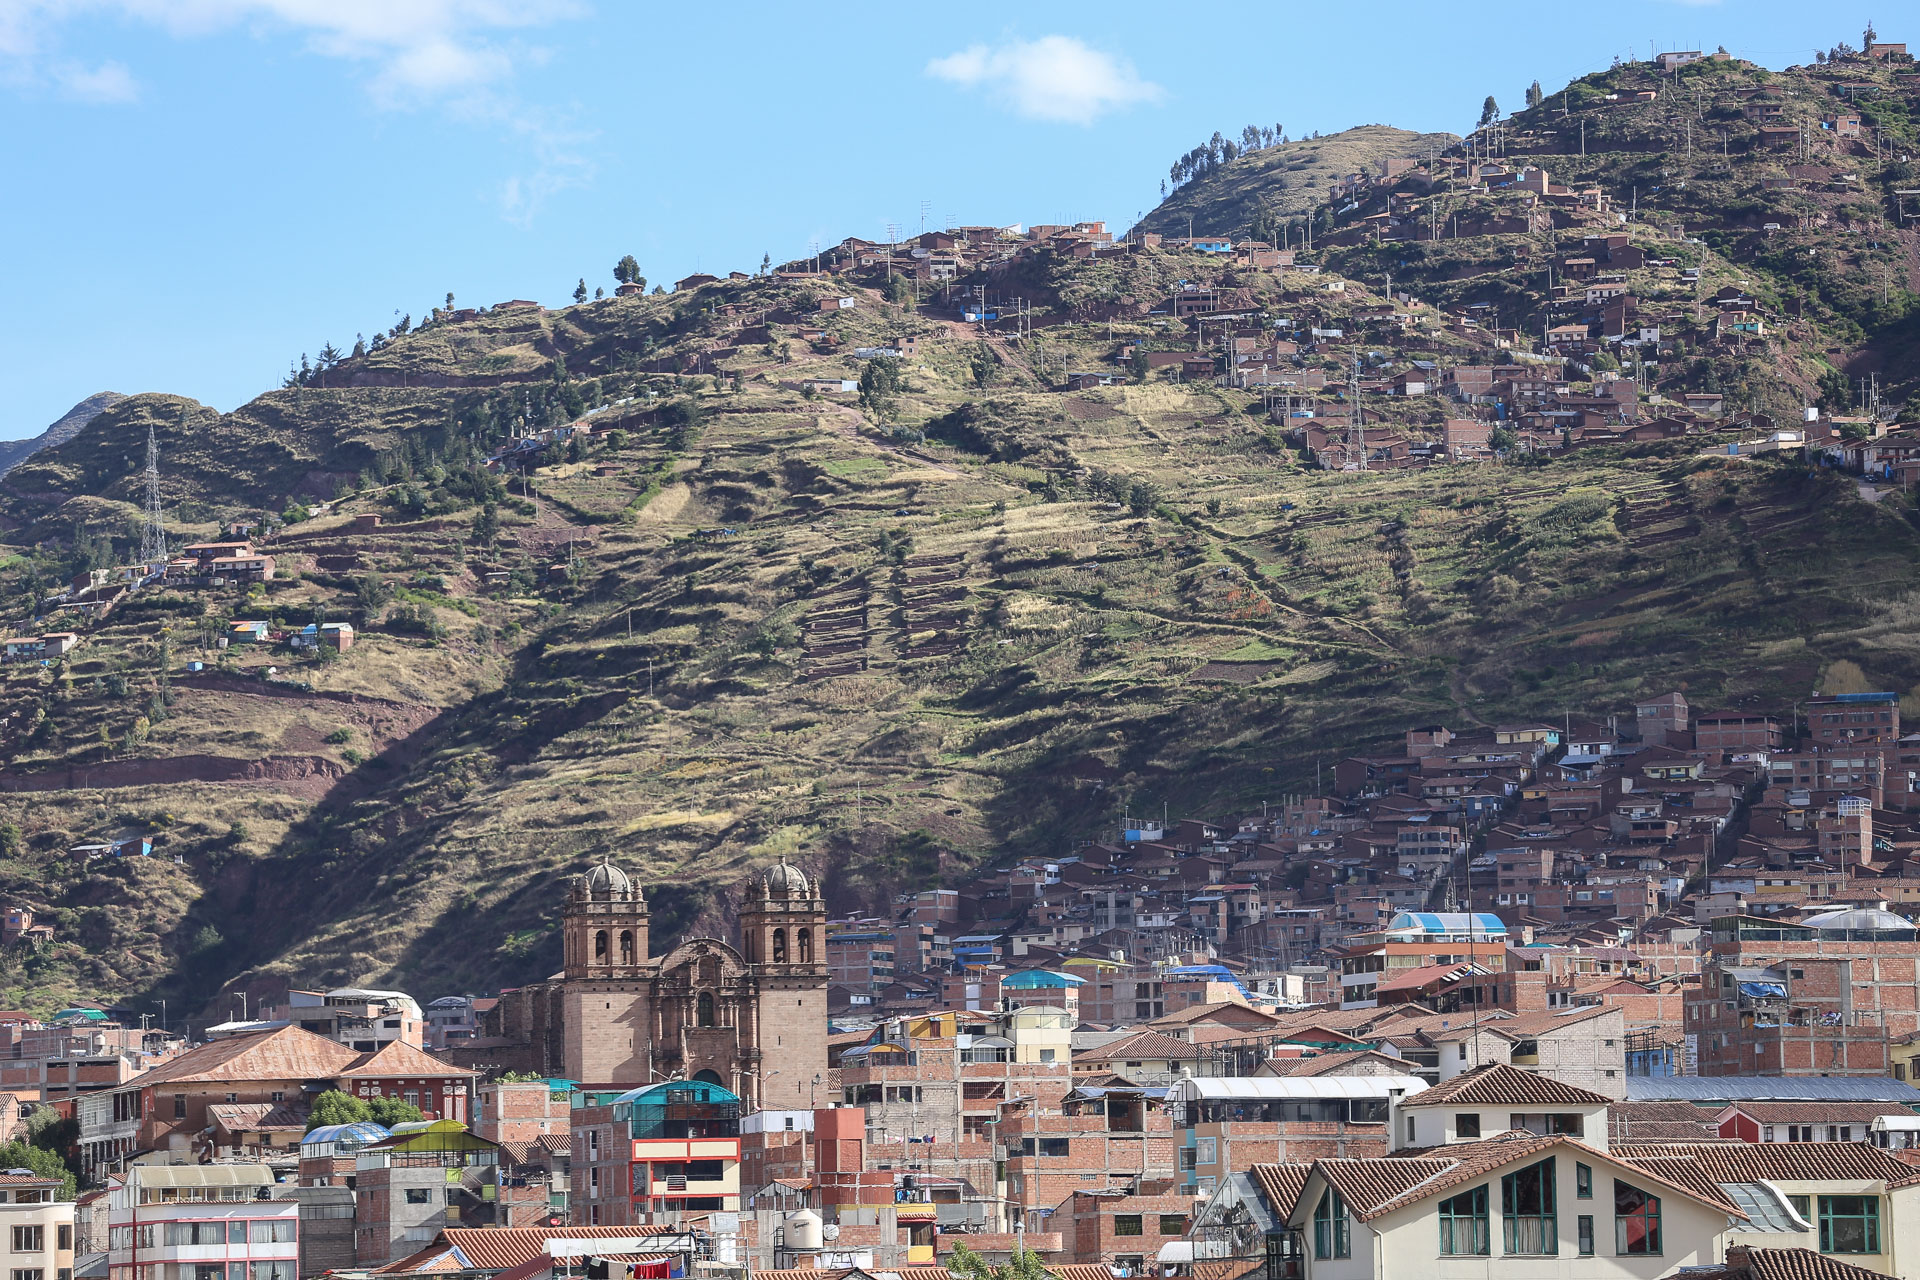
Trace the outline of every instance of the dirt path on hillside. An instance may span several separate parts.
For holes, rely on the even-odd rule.
[[[687,507],[692,497],[692,491],[686,483],[677,481],[662,488],[637,514],[634,520],[635,527],[644,528],[668,524],[676,522]]]
[[[273,790],[317,801],[344,775],[341,763],[322,757],[270,757],[256,760],[198,755],[167,758],[104,761],[94,764],[75,764],[29,774],[0,774],[0,792],[13,793],[172,785],[189,782],[276,784]]]

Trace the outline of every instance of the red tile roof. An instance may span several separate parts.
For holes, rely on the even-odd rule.
[[[1308,1163],[1256,1164],[1249,1167],[1249,1176],[1265,1198],[1272,1213],[1283,1222],[1290,1217],[1312,1167]]]
[[[434,1264],[450,1249],[455,1250],[470,1264],[465,1270],[506,1271],[545,1254],[545,1243],[549,1238],[580,1239],[618,1239],[683,1233],[681,1228],[663,1226],[631,1225],[627,1226],[587,1226],[500,1228],[444,1228],[428,1246],[405,1258],[375,1269],[375,1274],[403,1274],[438,1269]],[[815,1280],[822,1280],[823,1273],[815,1273]]]
[[[1730,1107],[1761,1123],[1798,1123],[1871,1124],[1877,1117],[1889,1115],[1913,1116],[1912,1110],[1895,1103],[1832,1101],[1810,1099],[1802,1101],[1750,1101],[1733,1103]]]
[[[1729,1249],[1727,1263],[1722,1267],[1691,1272],[1691,1280],[1884,1280],[1880,1273],[1848,1264],[1805,1248],[1748,1248],[1736,1246]]]
[[[1892,1188],[1920,1183],[1920,1169],[1867,1144],[1855,1142],[1823,1142],[1819,1143],[1779,1143],[1621,1144],[1612,1148],[1614,1155],[1636,1166],[1663,1173],[1682,1165],[1695,1166],[1715,1183],[1772,1180],[1803,1181],[1836,1180],[1885,1182]]]
[[[1555,1105],[1578,1106],[1611,1105],[1612,1099],[1600,1094],[1563,1083],[1554,1079],[1495,1062],[1465,1072],[1404,1100],[1403,1106],[1470,1105]]]

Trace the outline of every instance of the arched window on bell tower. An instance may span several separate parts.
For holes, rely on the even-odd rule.
[[[697,1026],[702,1027],[712,1027],[716,1025],[715,1008],[715,1001],[713,995],[709,992],[700,992],[697,998]]]
[[[609,951],[609,932],[605,929],[596,931],[594,945],[594,963],[603,965],[608,963]]]
[[[777,964],[784,964],[788,961],[787,948],[787,936],[785,928],[776,928],[772,931],[772,951],[771,962]]]
[[[812,964],[812,934],[810,929],[804,927],[797,930],[797,954],[798,962],[802,964]]]
[[[619,942],[620,958],[619,963],[623,966],[630,967],[636,964],[634,934],[632,930],[621,930]]]

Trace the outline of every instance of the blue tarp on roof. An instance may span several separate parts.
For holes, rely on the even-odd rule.
[[[1012,989],[1016,990],[1076,987],[1085,983],[1086,979],[1040,969],[1030,969],[1011,974],[1002,980],[1002,989]]]
[[[1463,913],[1402,912],[1392,918],[1387,927],[1390,932],[1415,929],[1434,934],[1465,933],[1469,931],[1491,935],[1504,935],[1508,928],[1498,915],[1484,912]]]
[[[1787,992],[1785,984],[1772,982],[1742,982],[1737,986],[1741,994],[1753,998],[1786,998]]]

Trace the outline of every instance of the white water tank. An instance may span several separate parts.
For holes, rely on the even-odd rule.
[[[1817,407],[1809,406],[1803,410],[1803,421],[1809,423],[1815,422],[1819,420],[1820,411]]]
[[[818,1250],[823,1247],[822,1218],[810,1209],[803,1208],[789,1216],[784,1223],[787,1249],[798,1251]]]

